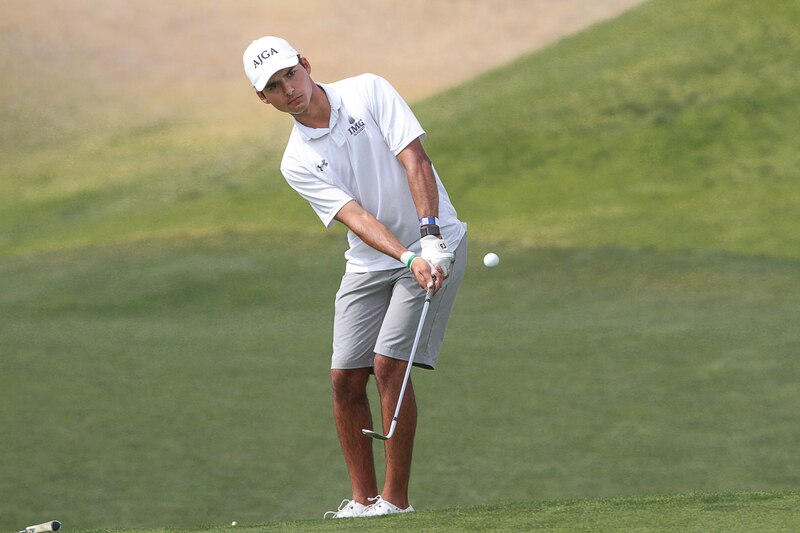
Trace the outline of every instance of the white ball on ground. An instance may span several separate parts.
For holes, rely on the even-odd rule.
[[[237,526],[238,522],[234,520],[234,521],[231,522],[231,526]]]
[[[489,253],[484,256],[483,261],[485,266],[490,267],[496,267],[499,263],[500,260],[498,255],[494,253]]]

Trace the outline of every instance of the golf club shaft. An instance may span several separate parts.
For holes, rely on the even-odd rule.
[[[404,396],[409,380],[412,367],[417,348],[429,306],[432,295],[433,289],[429,289],[426,295],[420,319],[413,343],[403,381],[389,432],[387,435],[387,439],[392,436],[396,427]]]
[[[364,435],[383,440],[387,440],[391,438],[395,431],[406,388],[409,380],[411,370],[419,341],[429,306],[431,300],[434,292],[434,288],[429,288],[426,294],[425,300],[409,358],[393,418],[391,423],[389,432],[384,436],[376,432],[370,430],[362,429]]]

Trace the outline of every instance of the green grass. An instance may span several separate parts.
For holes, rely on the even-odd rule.
[[[0,329],[7,367],[0,384],[13,403],[3,403],[4,431],[0,445],[18,463],[3,475],[0,515],[20,522],[34,510],[80,527],[157,526],[222,523],[231,516],[252,523],[273,519],[312,518],[347,495],[348,487],[330,415],[327,376],[333,290],[340,274],[340,235],[279,239],[255,235],[230,235],[218,238],[143,243],[37,255],[3,262],[0,278]],[[501,501],[626,495],[659,492],[789,489],[798,485],[797,367],[792,363],[800,345],[796,322],[800,299],[797,261],[712,254],[670,254],[609,248],[516,250],[498,247],[503,264],[492,272],[481,266],[475,253],[438,372],[414,374],[424,421],[419,428],[412,498],[423,509]],[[310,265],[292,259],[313,248],[319,259]],[[30,484],[29,479],[49,479],[49,484]]]
[[[675,250],[727,250],[741,253],[798,256],[800,195],[794,177],[800,162],[796,124],[800,122],[800,38],[800,7],[793,1],[678,0],[650,2],[610,23],[606,23],[415,107],[430,135],[427,146],[462,214],[478,234],[539,246],[594,246],[607,244]],[[229,102],[209,103],[205,95],[176,104],[177,96],[145,93],[142,100],[176,103],[174,112],[140,105],[124,115],[118,101],[109,109],[119,130],[109,134],[106,120],[31,151],[9,131],[3,149],[5,179],[0,184],[0,224],[9,230],[0,235],[0,256],[154,235],[301,225],[316,229],[319,222],[276,172],[289,123],[251,103],[253,119],[226,120]],[[275,121],[260,127],[258,117]]]
[[[800,192],[795,179],[800,160],[796,124],[800,122],[800,36],[800,5],[793,1],[746,2],[707,0],[651,2],[605,24],[424,103],[418,109],[430,132],[429,146],[443,175],[459,177],[449,183],[462,212],[484,232],[536,246],[594,246],[606,244],[674,250],[729,250],[747,254],[798,255],[800,236]]]
[[[671,496],[652,496],[596,500],[571,500],[446,509],[432,512],[420,512],[403,516],[367,519],[332,521],[305,521],[279,522],[255,525],[220,526],[189,530],[200,533],[263,532],[273,531],[310,533],[320,531],[381,531],[404,532],[433,531],[441,533],[520,531],[575,532],[670,532],[674,531],[710,533],[715,532],[791,532],[800,527],[800,495],[796,492],[778,493],[737,493],[709,494],[699,493]],[[148,530],[131,530],[137,533],[149,533]],[[165,532],[174,530],[157,529],[152,531]]]
[[[421,514],[384,523],[433,530],[459,524],[502,528],[541,527],[569,530],[691,529],[762,520],[775,531],[796,529],[797,493],[800,482],[798,396],[800,337],[800,285],[796,129],[800,104],[800,9],[795,2],[655,1],[415,107],[430,134],[427,146],[471,234],[470,265],[448,333],[439,371],[414,373],[421,413],[411,497]],[[310,209],[284,184],[276,169],[285,129],[272,123],[267,151],[261,134],[212,114],[191,113],[185,108],[172,114],[130,114],[130,127],[89,127],[61,143],[47,143],[3,131],[4,176],[0,184],[0,389],[0,446],[6,459],[0,479],[0,527],[10,530],[54,516],[71,529],[141,527],[158,528],[316,518],[349,494],[329,406],[328,371],[333,296],[342,270],[343,233],[323,231]],[[499,253],[502,265],[489,271],[479,261],[487,250]],[[466,506],[530,501],[501,509],[459,510]]]

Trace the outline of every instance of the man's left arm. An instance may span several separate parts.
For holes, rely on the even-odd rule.
[[[419,138],[409,143],[396,157],[405,168],[412,197],[416,206],[418,218],[429,217],[438,217],[438,208],[439,202],[437,185],[431,161],[426,152]]]
[[[449,249],[446,242],[442,239],[438,225],[439,204],[438,187],[431,160],[427,155],[419,138],[411,142],[397,155],[397,159],[405,167],[411,194],[417,210],[417,215],[420,220],[422,258],[438,269],[441,278],[447,278],[454,260],[454,256]]]

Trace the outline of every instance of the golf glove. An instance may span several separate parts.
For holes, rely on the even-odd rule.
[[[446,279],[450,275],[452,266],[454,262],[455,258],[454,254],[450,251],[446,242],[441,238],[431,235],[423,237],[420,241],[421,245],[421,258],[425,260],[434,267],[438,266]]]

